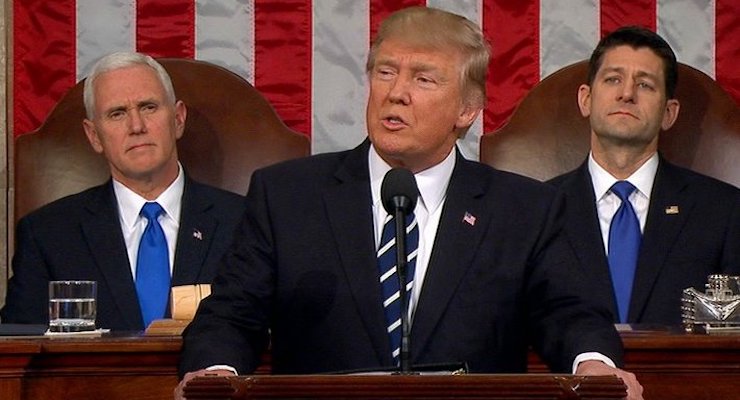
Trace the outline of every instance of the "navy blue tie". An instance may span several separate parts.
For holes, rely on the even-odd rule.
[[[621,199],[621,203],[612,220],[609,232],[608,259],[614,292],[616,297],[620,323],[627,322],[629,307],[641,240],[641,234],[639,221],[629,199],[630,194],[636,189],[633,185],[626,181],[617,181],[610,190]]]
[[[169,298],[170,282],[170,274],[167,241],[164,233],[158,221],[158,216],[163,213],[163,209],[157,202],[147,202],[142,208],[141,213],[148,221],[140,242],[138,251],[135,283],[145,328],[154,320],[163,318]]]
[[[399,277],[397,271],[396,261],[395,219],[389,215],[385,222],[379,248],[377,254],[383,303],[386,321],[386,326],[391,345],[391,354],[395,364],[399,363],[402,330]],[[410,212],[405,221],[407,236],[406,248],[407,258],[407,276],[406,293],[411,294],[413,287],[413,281],[415,270],[416,256],[418,252],[418,242],[419,238],[418,225],[414,214]]]

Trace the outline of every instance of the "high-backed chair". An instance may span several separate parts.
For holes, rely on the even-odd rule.
[[[196,180],[238,193],[246,193],[252,172],[256,169],[279,161],[309,155],[310,147],[307,137],[286,127],[263,96],[245,80],[230,71],[210,63],[186,59],[159,59],[170,75],[178,98],[184,101],[188,110],[184,135],[178,142],[178,155],[188,174]],[[19,137],[15,144],[15,178],[14,199],[15,221],[29,212],[51,201],[104,182],[109,176],[109,169],[103,156],[94,152],[86,139],[82,126],[85,113],[82,97],[83,85],[81,81],[62,98],[38,130]]]
[[[577,103],[577,91],[580,84],[586,83],[588,64],[585,60],[566,67],[550,75],[533,88],[522,101],[507,124],[496,132],[482,136],[480,147],[480,161],[497,168],[519,173],[541,180],[546,180],[576,168],[586,159],[590,144],[590,131],[588,120],[581,116]],[[716,82],[705,74],[689,66],[679,63],[679,77],[676,95],[681,105],[678,119],[671,129],[661,133],[659,140],[659,151],[671,162],[730,183],[740,187],[740,108]]]

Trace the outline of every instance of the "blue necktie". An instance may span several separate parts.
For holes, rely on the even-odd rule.
[[[383,303],[385,314],[387,331],[389,335],[391,346],[391,353],[395,363],[398,364],[400,355],[401,335],[402,331],[401,326],[400,284],[396,266],[396,260],[395,219],[389,215],[385,222],[379,248],[377,254]],[[418,225],[414,214],[410,213],[406,218],[407,241],[406,246],[407,260],[407,279],[406,290],[408,299],[413,288],[413,283],[419,236]]]
[[[641,234],[639,222],[629,198],[630,194],[636,189],[633,185],[626,181],[617,181],[610,190],[621,199],[621,203],[612,220],[609,232],[608,259],[613,286],[617,302],[620,322],[625,323],[627,319],[633,284],[641,240]]]
[[[163,213],[163,209],[157,202],[148,202],[142,207],[141,214],[149,221],[140,242],[137,259],[136,278],[135,282],[145,328],[150,324],[152,320],[163,318],[168,301],[170,286],[170,274],[167,241],[164,233],[157,219],[159,215]]]

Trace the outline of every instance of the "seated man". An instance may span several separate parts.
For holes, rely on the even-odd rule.
[[[590,290],[583,293],[600,305],[609,309],[615,323],[681,324],[681,296],[683,288],[692,287],[702,290],[709,274],[740,274],[740,189],[730,185],[676,166],[663,159],[657,151],[660,131],[671,127],[679,114],[679,101],[674,97],[678,70],[675,56],[669,45],[656,33],[638,27],[623,27],[604,37],[594,51],[590,60],[588,82],[578,89],[578,103],[582,114],[591,121],[591,151],[586,161],[577,169],[552,180],[566,195],[566,234],[579,259],[580,273],[590,278]]]
[[[368,58],[369,99],[366,112],[368,139],[351,151],[319,155],[276,165],[256,172],[249,188],[246,211],[231,248],[213,282],[212,294],[202,302],[195,318],[185,332],[180,371],[185,376],[175,394],[181,396],[184,383],[198,375],[254,372],[270,338],[273,373],[286,374],[396,368],[407,353],[411,365],[465,362],[471,371],[482,373],[525,372],[529,345],[533,345],[554,371],[621,376],[628,385],[631,398],[641,398],[642,389],[633,375],[613,367],[621,361],[621,342],[605,310],[585,307],[578,295],[578,278],[572,273],[573,255],[559,238],[558,205],[553,187],[464,159],[454,145],[478,116],[485,102],[485,86],[490,50],[478,26],[465,18],[433,8],[412,7],[394,13],[382,23]],[[384,225],[396,225],[381,204],[381,184],[387,171],[402,167],[415,175],[419,191],[414,213],[417,223],[409,224],[409,314],[400,313],[400,285],[390,291],[387,283],[399,283],[396,268],[385,263],[385,254],[395,253],[395,245],[383,240]],[[401,353],[402,318],[410,318],[410,351]]]
[[[170,286],[210,282],[215,274],[215,266],[230,242],[236,225],[244,210],[244,197],[236,194],[198,183],[190,179],[178,161],[176,141],[183,135],[186,117],[186,105],[176,99],[171,80],[163,67],[149,56],[136,53],[113,53],[97,62],[85,83],[84,96],[87,118],[83,122],[85,133],[94,150],[106,156],[112,179],[102,185],[53,202],[22,218],[17,225],[17,242],[5,306],[0,312],[3,323],[48,323],[48,281],[53,280],[97,280],[97,327],[115,330],[142,330],[153,320],[167,316]]]

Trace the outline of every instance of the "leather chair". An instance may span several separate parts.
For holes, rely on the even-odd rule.
[[[178,99],[183,100],[188,110],[184,135],[178,142],[179,157],[188,174],[199,181],[241,194],[246,193],[252,172],[261,167],[284,160],[309,155],[310,143],[306,136],[293,131],[283,124],[272,107],[260,93],[245,80],[230,71],[210,63],[187,59],[158,59],[171,76]],[[105,182],[109,177],[109,168],[104,157],[94,152],[86,139],[82,126],[85,114],[82,96],[84,82],[80,82],[61,99],[40,128],[33,132],[19,137],[15,144],[15,160],[14,217],[16,221],[29,212],[56,199]]]
[[[480,161],[500,169],[515,172],[544,181],[578,167],[586,158],[590,145],[590,127],[587,119],[581,116],[577,103],[577,92],[579,85],[587,81],[588,61],[582,61],[566,67],[550,75],[533,88],[522,101],[507,124],[495,132],[482,137],[480,147]],[[709,76],[689,66],[679,63],[679,77],[676,95],[681,105],[678,119],[672,128],[661,133],[659,140],[659,152],[671,162],[730,183],[740,188],[740,109],[733,99]]]

